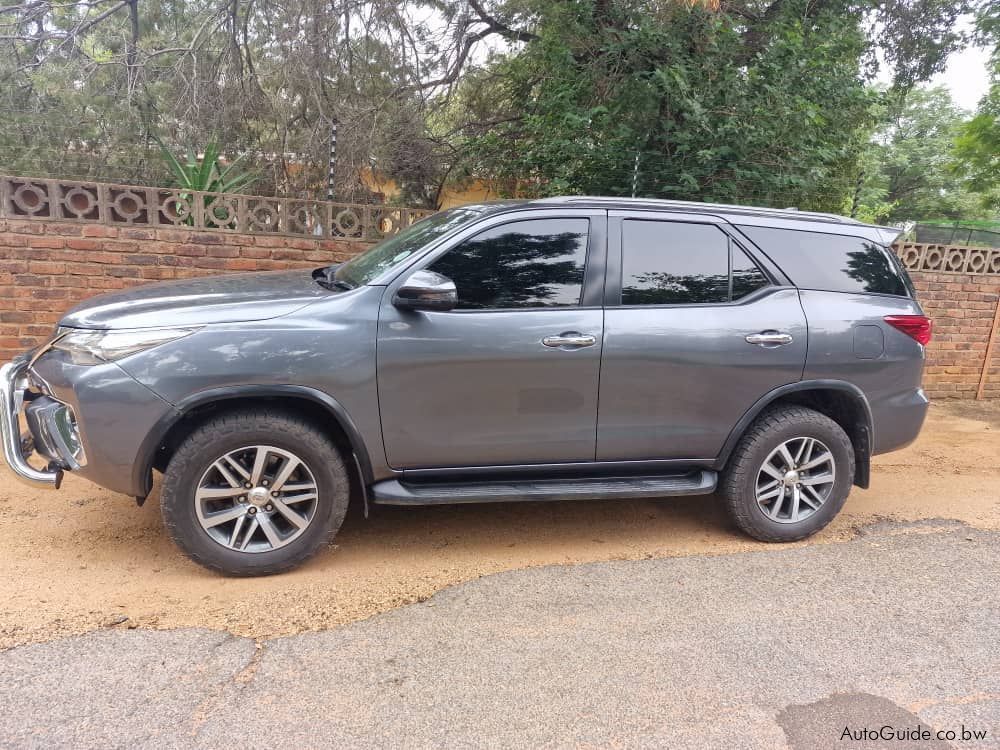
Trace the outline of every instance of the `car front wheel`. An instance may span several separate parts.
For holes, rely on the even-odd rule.
[[[222,414],[197,427],[177,449],[165,472],[161,495],[161,510],[167,530],[177,545],[194,561],[216,571],[235,576],[266,575],[285,571],[304,561],[332,539],[346,515],[350,487],[346,469],[336,447],[315,426],[290,414],[259,409]]]
[[[740,440],[722,475],[720,493],[733,520],[742,531],[759,540],[773,542],[794,541],[812,535],[826,526],[843,507],[853,482],[855,466],[853,446],[845,431],[830,418],[814,410],[798,406],[781,406],[767,411],[757,418]]]

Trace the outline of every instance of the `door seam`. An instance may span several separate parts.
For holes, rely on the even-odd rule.
[[[594,448],[592,461],[597,462],[600,412],[601,377],[603,368],[603,350],[606,333],[606,323],[605,310],[602,306],[601,331],[601,341],[597,382],[597,390],[595,398]]]

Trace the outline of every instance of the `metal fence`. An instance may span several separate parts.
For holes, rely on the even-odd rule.
[[[1000,247],[1000,231],[995,231],[971,227],[938,225],[917,223],[914,228],[914,240],[919,243],[929,243],[953,245],[976,245],[994,248]]]
[[[228,194],[101,183],[0,176],[0,219],[43,219],[123,226],[166,228],[186,228],[211,231],[373,241],[391,235],[434,212],[426,209]]]

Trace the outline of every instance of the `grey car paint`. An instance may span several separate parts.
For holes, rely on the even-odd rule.
[[[264,321],[207,325],[194,334],[120,361],[121,368],[172,404],[195,403],[200,392],[238,391],[251,386],[258,395],[269,386],[293,386],[314,389],[336,401],[361,435],[375,479],[392,475],[384,460],[375,377],[375,349],[378,309],[385,287],[367,286],[344,292],[326,292],[317,301],[290,314]]]
[[[719,304],[622,306],[617,293],[606,308],[597,433],[597,459],[605,461],[659,459],[711,459],[717,456],[735,424],[763,393],[801,379],[806,359],[807,339],[806,322],[795,287],[780,286],[781,278],[777,284],[734,303]],[[620,288],[622,219],[633,213],[612,211],[609,223],[608,284],[616,291]],[[767,348],[746,342],[746,336],[770,330],[790,334],[791,344]],[[647,212],[642,217],[654,220],[722,224],[721,220],[696,214]]]
[[[596,406],[601,350],[624,353],[622,363],[608,366],[609,384],[619,377],[622,389],[639,387],[627,374],[628,360],[641,349],[638,338],[621,330],[630,309],[601,308],[605,259],[600,221],[593,223],[598,240],[588,261],[583,308],[489,313],[402,313],[391,306],[392,292],[411,273],[481,228],[535,212],[598,217],[621,202],[586,203],[584,199],[496,205],[474,223],[442,237],[364,287],[345,292],[323,289],[304,271],[234,276],[147,286],[91,300],[70,311],[61,324],[79,327],[201,326],[196,333],[110,364],[87,367],[71,366],[57,350],[42,354],[32,371],[56,397],[77,408],[89,460],[81,474],[114,490],[142,495],[148,486],[134,467],[145,467],[159,435],[183,410],[205,398],[303,389],[326,396],[336,407],[327,415],[356,431],[370,482],[399,475],[399,467],[460,467],[464,465],[547,464],[582,467],[598,458],[641,456],[702,464],[731,442],[748,396],[734,383],[733,368],[756,381],[758,408],[794,380],[804,338],[802,311],[810,326],[804,376],[859,389],[871,402],[878,451],[901,444],[916,436],[927,404],[919,387],[922,348],[879,320],[889,312],[920,312],[912,300],[859,295],[867,313],[859,320],[852,295],[802,292],[798,314],[795,290],[776,288],[727,312],[713,330],[727,337],[750,321],[762,328],[781,310],[796,342],[773,358],[747,346],[745,366],[731,361],[726,369],[704,327],[695,335],[695,314],[674,307],[666,324],[660,311],[642,310],[638,325],[677,337],[675,348],[658,353],[652,363],[678,398],[654,404],[664,419],[680,411],[676,436],[640,418],[635,436],[628,436],[623,422],[640,404],[623,395],[614,414],[615,397],[602,387],[601,409]],[[849,327],[855,323],[878,325],[884,334],[885,357],[858,360]],[[573,351],[548,351],[537,345],[541,336],[570,331],[600,334],[601,345]],[[718,400],[703,398],[704,415],[684,410],[683,392],[704,381],[717,390]],[[824,231],[885,239],[885,229],[824,221]],[[429,404],[450,410],[432,428],[433,439],[413,433],[404,416],[422,420],[435,415]],[[462,395],[470,414],[456,414],[448,399],[477,377],[487,381]],[[738,213],[739,222],[802,228],[797,219],[759,218]],[[496,364],[510,354],[536,374],[517,376]],[[630,209],[680,215],[690,211],[635,204]],[[701,213],[708,220],[725,222],[728,212],[718,207]],[[500,416],[500,423],[476,427],[473,421]],[[460,378],[441,377],[452,367],[464,372]],[[778,277],[772,262],[761,256],[762,264]],[[503,401],[490,401],[491,393],[501,393]],[[472,428],[471,437],[453,431]],[[767,385],[786,383],[767,393]]]
[[[110,293],[89,299],[71,309],[64,317],[61,324],[70,327],[102,329],[198,325],[226,322],[263,320],[288,314],[329,294],[312,279],[309,271],[296,270],[213,276],[197,279],[163,282]]]
[[[916,300],[904,297],[875,294],[858,294],[800,289],[799,294],[809,331],[809,352],[802,378],[806,380],[823,379],[841,381],[855,385],[863,392],[872,414],[872,454],[884,453],[903,447],[916,438],[926,414],[928,401],[920,386],[925,355],[923,346],[885,322],[884,316],[898,314],[920,315],[922,311]],[[822,233],[856,236],[887,245],[899,230],[848,223],[822,225]],[[793,229],[803,229],[801,222],[788,219],[740,216],[740,225]],[[741,241],[766,256],[766,249],[758,248],[742,233],[734,228]],[[882,351],[872,352],[873,341],[882,341]]]
[[[558,308],[535,310],[473,311],[459,313],[405,312],[384,304],[378,343],[379,394],[387,456],[394,469],[538,462],[593,461],[603,314],[600,309]],[[544,337],[572,332],[594,337],[595,345],[576,349],[552,348],[541,344]]]
[[[912,299],[874,294],[849,294],[801,289],[800,298],[808,321],[810,345],[803,377],[807,379],[825,378],[841,380],[855,384],[864,392],[872,412],[874,430],[872,454],[888,452],[904,446],[916,438],[929,404],[920,387],[924,349],[913,339],[885,323],[883,316],[897,314],[920,314],[920,307]],[[858,326],[877,328],[882,334],[883,350],[879,357],[859,356],[855,347]]]
[[[806,359],[807,340],[805,318],[795,289],[773,287],[733,304],[704,306],[660,306],[608,308],[605,318],[605,342],[601,377],[597,459],[602,460],[625,460],[667,458],[713,458],[719,453],[732,427],[763,393],[800,379]],[[745,336],[773,329],[793,336],[790,344],[769,349],[748,343]]]
[[[133,482],[133,466],[142,460],[141,447],[153,426],[176,415],[176,410],[162,398],[133,378],[116,363],[88,366],[74,365],[65,353],[55,350],[40,357],[32,367],[32,379],[56,399],[68,404],[74,409],[87,457],[86,465],[74,472],[100,485],[121,493],[133,495],[140,494]]]
[[[583,217],[590,219],[591,230],[581,307],[436,312],[399,310],[391,304],[393,294],[414,271],[425,268],[455,245],[487,228],[522,217],[517,211],[490,218],[462,231],[437,250],[424,254],[390,283],[381,308],[378,338],[379,399],[386,452],[390,466],[398,469],[593,461],[604,312],[599,305],[603,294],[606,212],[567,208],[532,210],[532,218]],[[544,337],[573,333],[593,337],[595,344],[576,348],[544,346]]]

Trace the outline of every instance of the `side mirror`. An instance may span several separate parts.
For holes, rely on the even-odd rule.
[[[393,305],[400,309],[446,311],[453,309],[458,303],[457,289],[453,281],[447,277],[432,271],[422,270],[415,272],[408,277],[397,291],[393,299]]]

